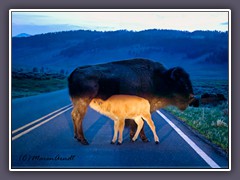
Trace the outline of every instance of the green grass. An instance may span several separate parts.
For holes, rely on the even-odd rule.
[[[24,97],[36,95],[43,93],[50,92],[63,89],[67,87],[67,82],[66,78],[64,79],[53,78],[45,79],[35,79],[23,78],[19,79],[15,78],[12,78],[12,97],[13,99],[16,98]]]
[[[191,127],[207,138],[209,140],[215,144],[219,146],[227,152],[228,152],[229,143],[228,138],[229,127],[228,124],[228,108],[226,103],[223,104],[215,107],[198,107],[200,108],[189,107],[184,111],[183,112],[179,110],[175,107],[167,107],[166,110],[170,111],[173,115],[177,116],[180,119],[185,122]]]
[[[176,107],[170,106],[164,109],[170,111],[174,115],[184,122],[197,131],[209,140],[215,144],[219,146],[228,153],[229,143],[229,114],[228,101],[224,102],[216,106],[208,105],[200,105],[200,107],[189,107],[184,111],[179,111]],[[199,97],[204,93],[213,93],[215,94],[220,93],[224,95],[228,99],[228,80],[193,80],[192,82],[195,95]]]
[[[228,80],[206,80],[202,79],[204,80],[192,80],[192,84],[195,96],[196,95],[200,95],[204,93],[210,93],[217,94],[215,93],[223,94],[228,100]]]

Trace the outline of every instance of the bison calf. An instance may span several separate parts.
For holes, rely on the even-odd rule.
[[[90,104],[90,107],[102,114],[114,120],[114,135],[111,143],[116,143],[118,133],[119,131],[118,144],[122,144],[123,138],[123,132],[125,123],[125,119],[132,119],[136,122],[137,126],[137,130],[133,138],[132,137],[132,141],[136,140],[143,126],[143,120],[145,120],[148,124],[153,133],[154,137],[155,143],[158,144],[159,140],[155,130],[155,126],[154,123],[151,118],[150,109],[150,105],[148,101],[143,98],[137,97],[138,96],[120,95],[114,95],[109,98],[105,101],[101,99],[93,99]]]

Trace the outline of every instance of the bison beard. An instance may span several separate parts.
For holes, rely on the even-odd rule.
[[[148,100],[150,104],[151,113],[158,109],[159,109],[168,105],[172,105],[177,106],[180,110],[184,110],[193,100],[193,92],[191,82],[187,73],[181,67],[172,68],[167,70],[162,64],[144,59],[132,59],[130,60],[125,60],[96,65],[79,67],[74,70],[69,76],[68,81],[69,94],[73,104],[72,116],[74,128],[74,136],[83,144],[88,144],[87,140],[85,139],[82,127],[82,123],[88,106],[92,99],[99,98],[105,100],[111,96],[119,94],[134,95],[142,97]],[[130,136],[132,137],[135,133],[136,129],[136,125],[134,121],[130,121]],[[143,141],[148,141],[142,128],[140,136]]]

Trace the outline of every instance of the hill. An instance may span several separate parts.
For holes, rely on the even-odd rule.
[[[192,77],[200,78],[228,78],[228,32],[208,31],[197,31],[191,32],[171,30],[158,30],[154,29],[136,32],[123,30],[102,32],[98,31],[90,31],[86,30],[70,31],[43,34],[32,36],[25,38],[17,37],[12,37],[12,64],[13,70],[26,69],[30,70],[34,68],[43,71],[61,71],[70,72],[75,68],[82,65],[101,63],[125,59],[129,59],[138,57],[151,59],[162,63],[167,67],[180,66],[184,68],[190,73]]]
[[[13,37],[27,37],[32,36],[30,34],[22,33],[19,34]]]

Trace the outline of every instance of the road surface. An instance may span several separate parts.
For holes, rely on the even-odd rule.
[[[152,132],[145,122],[145,133],[151,142],[145,143],[139,139],[134,143],[130,141],[129,134],[129,129],[125,127],[122,145],[114,145],[110,144],[113,133],[113,121],[89,108],[85,117],[83,124],[85,135],[90,145],[86,146],[80,144],[77,140],[73,138],[73,127],[71,117],[72,106],[68,96],[67,89],[63,90],[31,97],[23,98],[12,100],[11,112],[11,129],[10,136],[11,141],[10,146],[11,150],[10,159],[10,169],[82,169],[142,169],[197,169],[229,169],[228,159],[211,146],[201,139],[182,123],[166,111],[162,110],[153,113],[152,116],[160,142],[158,145],[154,143]]]

